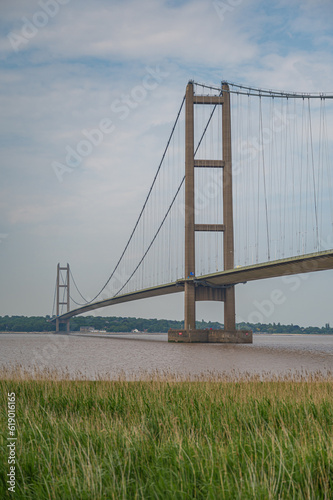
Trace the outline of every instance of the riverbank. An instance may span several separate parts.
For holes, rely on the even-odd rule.
[[[293,380],[285,378],[262,382],[256,377],[245,376],[235,382],[212,378],[201,382],[179,381],[167,374],[144,381],[71,381],[52,372],[40,373],[39,380],[32,380],[28,375],[17,371],[1,373],[1,409],[7,408],[7,393],[15,393],[17,435],[16,448],[17,460],[15,497],[20,499],[61,498],[117,499],[122,498],[187,498],[252,499],[285,498],[329,498],[333,487],[333,448],[332,431],[333,409],[333,378],[314,375]],[[0,498],[9,498],[6,482],[8,464],[4,460],[0,467]],[[6,456],[6,414],[1,411],[2,453]]]

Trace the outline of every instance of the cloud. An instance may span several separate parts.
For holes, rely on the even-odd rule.
[[[178,6],[168,4],[160,1],[148,0],[138,3],[133,0],[124,2],[100,2],[92,4],[89,2],[79,6],[72,1],[62,7],[57,14],[44,28],[40,28],[34,37],[21,46],[28,58],[46,62],[52,53],[52,60],[61,59],[97,58],[107,61],[142,60],[149,61],[171,57],[181,59],[185,57],[188,63],[201,62],[214,64],[224,61],[231,62],[236,54],[243,62],[253,56],[255,48],[233,22],[223,23],[217,17],[212,3],[197,0]],[[228,43],[228,51],[220,42],[222,30],[224,38]],[[3,48],[5,55],[9,56],[13,49],[7,43],[7,50]],[[25,17],[32,23],[31,8]],[[18,33],[22,30],[23,22],[20,30],[12,31]],[[38,55],[34,54],[34,49],[38,49]],[[5,17],[10,14],[4,11]]]

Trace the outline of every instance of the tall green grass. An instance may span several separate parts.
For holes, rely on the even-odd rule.
[[[142,381],[76,381],[40,378],[35,380],[1,374],[1,440],[0,497],[23,499],[228,499],[333,499],[333,394],[332,379],[313,377],[308,379],[264,381],[250,377],[233,382],[220,380],[180,381],[164,376]],[[6,444],[7,392],[15,392],[17,405],[17,486],[15,495],[8,494],[6,482],[8,470]]]

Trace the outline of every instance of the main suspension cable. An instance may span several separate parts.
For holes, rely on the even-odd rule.
[[[184,96],[180,107],[175,121],[164,152],[151,186],[148,193],[145,201],[141,210],[138,218],[126,245],[114,269],[106,282],[99,292],[89,301],[84,304],[76,304],[79,305],[84,305],[92,303],[102,292],[107,286],[114,275],[120,264],[132,239],[140,221],[144,211],[149,199],[154,186],[162,165],[174,132],[180,116],[185,100],[185,96]],[[81,292],[80,294],[83,299]]]
[[[130,276],[122,287],[118,291],[114,296],[114,297],[118,295],[124,288],[130,280],[134,275],[144,260],[149,251],[157,237],[176,199],[178,195],[185,180],[185,175],[184,175],[171,202],[163,219],[148,247],[140,261]],[[194,153],[194,158],[200,146],[208,128],[210,122],[216,109],[217,105],[214,105],[213,109],[208,120],[197,146]],[[220,95],[222,95],[222,91],[220,91]]]
[[[311,93],[287,91],[282,91],[278,90],[257,88],[230,82],[221,82],[231,86],[237,88],[241,90],[234,90],[230,89],[226,91],[230,93],[267,97],[295,98],[306,98],[333,99],[333,93],[330,92],[328,93],[321,92],[317,93]],[[192,82],[197,85],[212,90],[220,90],[220,88],[211,85],[201,84],[203,83]]]

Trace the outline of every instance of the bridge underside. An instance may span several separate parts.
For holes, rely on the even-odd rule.
[[[255,265],[240,267],[234,269],[198,277],[194,279],[196,287],[197,300],[224,300],[225,287],[245,282],[290,275],[333,269],[333,250],[294,257]],[[176,293],[184,291],[185,284],[185,280],[178,280],[178,281],[110,298],[83,306],[58,316],[59,322],[65,322],[74,316],[105,307],[122,303],[153,297]],[[57,320],[54,317],[52,321]]]
[[[297,274],[333,269],[333,250],[283,259],[249,266],[239,267],[229,270],[200,277],[200,281],[206,281],[212,285],[219,286],[223,285],[226,286],[251,281]]]

